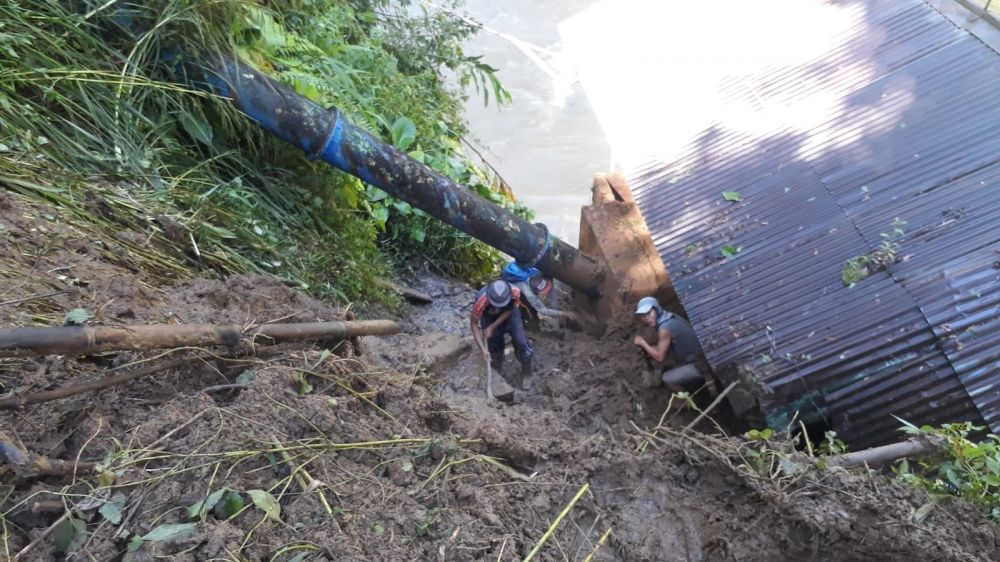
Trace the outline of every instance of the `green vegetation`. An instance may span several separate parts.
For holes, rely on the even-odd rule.
[[[1000,436],[991,434],[977,442],[968,438],[970,434],[983,432],[986,428],[974,425],[970,422],[944,424],[938,428],[927,425],[919,427],[904,421],[902,431],[911,436],[928,435],[941,441],[944,445],[940,454],[913,464],[904,459],[897,464],[895,471],[900,479],[912,485],[924,489],[936,500],[958,496],[978,507],[995,522],[1000,523]]]
[[[493,69],[461,51],[461,45],[476,29],[445,11],[418,11],[405,0],[162,0],[143,2],[0,1],[0,186],[55,205],[65,219],[95,238],[109,261],[169,278],[182,278],[200,270],[268,273],[322,297],[350,300],[372,297],[373,277],[387,273],[393,260],[448,255],[436,266],[463,278],[481,278],[494,272],[498,253],[350,176],[321,163],[309,162],[301,152],[273,138],[222,100],[178,85],[164,59],[214,49],[235,53],[323,106],[337,105],[352,120],[431,167],[496,202],[510,206],[525,215],[496,174],[470,160],[459,145],[467,132],[459,114],[464,94],[447,88],[442,72],[454,72],[461,86],[476,85],[486,101],[509,101]],[[120,234],[126,230],[143,234],[135,239]]]
[[[853,257],[847,260],[842,269],[841,278],[844,286],[850,287],[866,278],[873,273],[884,270],[890,265],[896,262],[899,249],[898,239],[903,236],[905,232],[902,228],[908,223],[896,217],[891,224],[892,232],[884,232],[880,234],[881,241],[878,247],[869,253]]]

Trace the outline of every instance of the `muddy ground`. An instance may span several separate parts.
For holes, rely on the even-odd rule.
[[[0,463],[1,558],[10,559],[27,547],[20,560],[330,560],[520,560],[527,556],[583,485],[589,486],[537,553],[535,560],[670,561],[729,560],[996,560],[1000,532],[970,507],[953,501],[927,508],[928,498],[875,472],[815,469],[801,454],[789,453],[784,469],[756,471],[740,461],[741,443],[718,436],[682,437],[675,426],[692,414],[667,415],[674,427],[650,442],[643,434],[657,424],[670,397],[663,388],[642,389],[641,364],[623,331],[598,338],[552,328],[534,336],[539,357],[530,390],[518,392],[514,404],[490,403],[485,399],[483,365],[469,345],[467,317],[473,289],[429,274],[403,281],[435,297],[435,304],[396,313],[408,333],[337,346],[330,355],[317,345],[223,349],[125,385],[0,413],[0,428],[28,453],[55,459],[99,462],[100,475],[84,473],[42,476],[19,473]],[[342,320],[347,313],[259,275],[171,282],[108,258],[99,242],[63,223],[57,210],[34,206],[0,191],[0,326],[60,325],[67,310],[84,307],[102,324]],[[103,354],[97,357],[0,358],[0,393],[21,396],[198,353],[187,349]],[[189,508],[225,489],[224,500],[202,513]],[[64,289],[67,293],[23,301]]]

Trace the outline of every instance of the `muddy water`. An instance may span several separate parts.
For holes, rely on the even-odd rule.
[[[471,97],[465,107],[472,134],[487,150],[485,155],[512,187],[519,198],[536,211],[536,220],[547,224],[551,231],[573,245],[577,243],[580,207],[588,202],[593,173],[608,171],[611,152],[579,80],[577,71],[566,55],[559,32],[559,24],[597,3],[593,0],[503,0],[468,0],[466,12],[489,29],[478,34],[467,47],[467,54],[484,55],[484,61],[500,69],[499,78],[513,96],[513,105],[499,110],[494,105],[484,109],[481,98]]]

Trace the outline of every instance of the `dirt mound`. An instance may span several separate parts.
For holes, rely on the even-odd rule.
[[[540,548],[536,560],[672,561],[719,560],[997,560],[998,530],[960,502],[928,507],[928,498],[879,474],[818,468],[791,452],[789,465],[757,472],[742,460],[742,442],[663,429],[654,440],[644,431],[656,425],[670,398],[663,389],[642,389],[638,373],[643,368],[624,331],[600,338],[558,331],[534,335],[539,353],[531,390],[519,392],[511,405],[486,401],[482,362],[470,349],[466,328],[472,289],[426,275],[415,286],[436,297],[436,304],[407,312],[408,334],[364,341],[365,356],[346,344],[331,352],[305,345],[258,349],[256,355],[234,355],[220,348],[152,376],[98,392],[0,413],[0,426],[28,453],[58,459],[98,462],[100,474],[18,475],[0,464],[0,550],[6,560],[30,545],[22,560],[264,560],[282,562],[317,560],[519,560],[528,555],[585,484],[587,488]],[[262,276],[239,276],[224,280],[172,281],[131,269],[95,250],[87,235],[44,216],[55,211],[25,205],[9,197],[0,201],[0,231],[6,238],[1,264],[0,321],[6,325],[59,325],[68,309],[83,307],[103,323],[312,321],[343,318],[345,313]],[[110,368],[167,361],[159,351],[92,356],[0,359],[2,391],[21,394],[99,378]],[[169,356],[195,356],[194,350],[179,350]]]

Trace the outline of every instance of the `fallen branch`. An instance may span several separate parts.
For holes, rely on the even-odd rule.
[[[11,562],[18,562],[24,559],[25,556],[39,544],[46,540],[54,531],[58,526],[71,517],[72,512],[70,510],[66,510],[64,514],[43,531],[43,532],[34,538],[31,542],[18,552],[11,558]]]
[[[0,458],[12,467],[15,474],[20,477],[57,476],[73,475],[80,473],[93,473],[97,467],[97,463],[68,461],[52,459],[30,453],[20,448],[9,433],[0,430]]]
[[[179,367],[198,360],[205,359],[204,355],[191,356],[152,365],[132,371],[106,377],[89,382],[66,386],[51,390],[0,399],[0,410],[21,408],[28,405],[47,402],[98,390]]]
[[[720,393],[710,405],[704,410],[691,422],[684,427],[683,431],[691,430],[715,408],[720,404],[725,397],[738,383],[738,381],[732,383]]]
[[[325,322],[257,325],[245,329],[239,326],[202,324],[111,326],[70,326],[39,328],[19,328],[0,330],[0,357],[11,356],[59,354],[76,355],[108,351],[141,350],[163,348],[196,347],[219,345],[234,347],[246,338],[250,343],[263,344],[308,340],[343,340],[359,336],[396,334],[402,327],[389,319],[351,322]]]
[[[433,297],[425,293],[406,287],[397,284],[383,279],[379,279],[375,282],[381,286],[396,292],[411,302],[422,304],[428,304],[433,303]]]
[[[0,306],[16,304],[33,301],[60,295],[65,294],[71,292],[70,290],[63,290],[40,295],[18,299],[11,300],[0,302]]]

